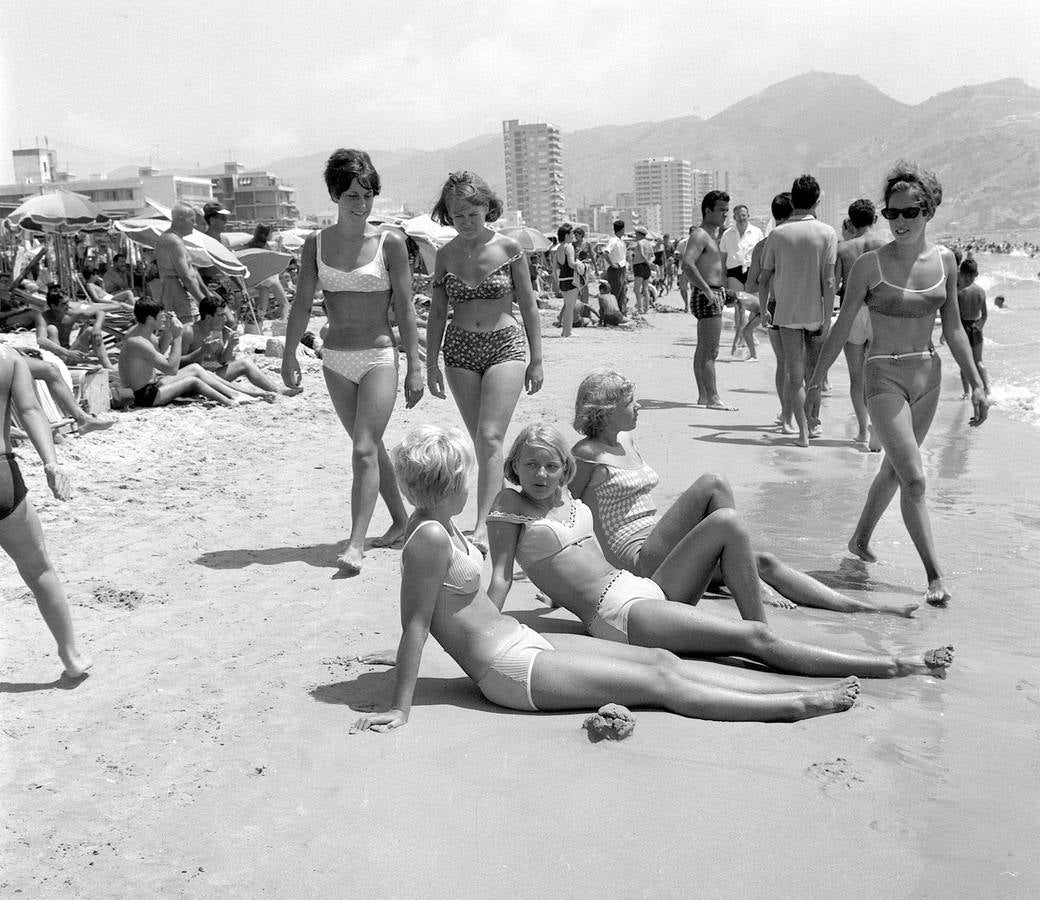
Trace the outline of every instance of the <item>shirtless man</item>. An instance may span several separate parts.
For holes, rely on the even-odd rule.
[[[200,276],[191,263],[183,238],[194,230],[195,214],[191,207],[182,203],[176,203],[171,211],[172,222],[169,229],[160,236],[156,246],[155,255],[160,277],[159,297],[164,307],[175,315],[183,324],[184,340],[190,344],[195,321],[198,317],[198,304],[207,294]]]
[[[697,344],[693,364],[698,393],[698,405],[717,410],[735,411],[736,408],[723,403],[718,393],[715,368],[722,328],[722,313],[725,306],[726,294],[724,282],[723,256],[718,245],[718,240],[729,211],[729,194],[714,189],[706,194],[701,202],[702,220],[700,227],[691,230],[682,260],[682,268],[691,290],[690,307],[697,320]]]
[[[68,298],[56,285],[50,285],[47,294],[47,310],[43,313],[48,341],[66,350],[82,354],[85,360],[93,354],[105,369],[114,369],[103,342],[102,329],[106,311],[94,304],[84,303],[72,308]],[[79,329],[73,341],[72,332],[78,325]]]
[[[848,220],[849,228],[846,238],[838,244],[835,271],[838,298],[843,298],[847,278],[856,259],[864,253],[884,246],[888,241],[874,232],[873,227],[876,221],[875,205],[868,199],[857,199],[848,208]],[[864,367],[868,345],[872,335],[868,308],[864,305],[854,322],[844,349],[850,380],[850,395],[857,421],[858,429],[855,443],[864,443],[868,441],[869,422],[864,393]],[[879,446],[870,449],[881,450]]]
[[[220,300],[207,297],[199,303],[200,317],[191,342],[181,357],[182,368],[195,363],[229,383],[243,376],[257,389],[236,386],[236,389],[254,396],[264,397],[279,392],[286,395],[294,395],[302,392],[302,388],[280,387],[249,359],[237,358],[238,336],[231,313]]]
[[[70,480],[58,464],[48,422],[37,401],[32,378],[25,360],[8,347],[0,347],[0,490],[0,545],[15,563],[24,581],[34,595],[40,612],[57,645],[65,676],[72,679],[82,678],[93,664],[77,647],[66,595],[49,558],[39,520],[29,499],[13,450],[10,433],[12,410],[16,409],[30,439],[41,459],[49,488],[57,499],[64,501],[71,495]]]
[[[978,273],[978,266],[975,258],[967,257],[960,264],[958,274],[958,301],[961,321],[968,338],[973,357],[986,391],[989,391],[988,373],[982,361],[983,343],[983,328],[987,320],[988,313],[985,290],[975,283]],[[962,399],[967,399],[970,395],[970,386],[963,373],[961,377],[963,390]]]
[[[179,396],[196,393],[231,407],[253,401],[252,397],[238,391],[231,385],[194,363],[180,370],[180,364],[184,329],[174,313],[165,312],[161,304],[149,298],[142,298],[136,303],[134,312],[137,324],[128,330],[118,365],[121,383],[133,392],[135,406],[143,408],[166,405]],[[163,377],[156,377],[156,371],[163,373]]]

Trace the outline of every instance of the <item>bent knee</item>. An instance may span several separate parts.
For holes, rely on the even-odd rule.
[[[707,492],[714,494],[722,493],[728,495],[732,495],[732,489],[730,484],[724,476],[718,473],[705,473],[699,477],[695,483],[697,486]]]
[[[716,527],[725,529],[734,535],[746,536],[747,530],[745,525],[739,513],[734,508],[723,508],[714,511],[707,516],[704,521],[709,522]]]
[[[771,553],[767,552],[758,552],[756,555],[756,563],[760,575],[765,576],[775,574],[779,570],[780,564],[778,557]]]

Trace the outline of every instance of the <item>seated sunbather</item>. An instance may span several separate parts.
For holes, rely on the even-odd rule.
[[[43,313],[48,341],[57,344],[63,349],[79,352],[89,359],[92,355],[106,370],[114,368],[109,359],[103,340],[102,326],[105,318],[105,310],[93,304],[78,304],[73,310],[68,298],[57,285],[50,285],[47,294],[47,310]],[[73,339],[73,331],[78,325],[78,331]]]
[[[182,367],[195,363],[230,383],[243,376],[264,395],[278,392],[288,395],[299,393],[302,389],[279,386],[249,359],[237,358],[238,334],[234,315],[221,298],[205,297],[199,304],[199,320],[195,328],[190,342],[181,358]]]
[[[80,407],[58,366],[43,359],[37,350],[24,347],[12,347],[23,358],[33,379],[43,381],[61,413],[75,421],[80,435],[90,431],[107,429],[115,424],[115,420],[102,418],[95,414],[89,414]]]
[[[133,292],[129,290],[121,290],[114,294],[107,291],[100,275],[94,274],[85,279],[84,286],[89,297],[92,302],[105,305],[111,309],[120,309],[126,311],[132,310],[135,298]]]
[[[196,393],[227,406],[238,406],[254,399],[196,363],[180,368],[183,328],[175,313],[165,311],[161,303],[151,298],[142,298],[135,304],[134,313],[137,324],[128,330],[118,365],[119,375],[124,386],[133,392],[135,407],[163,406],[180,396]],[[272,395],[262,394],[265,399]]]

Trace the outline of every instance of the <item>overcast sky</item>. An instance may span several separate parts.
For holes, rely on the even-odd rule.
[[[500,129],[503,118],[553,122],[565,132],[598,125],[661,120],[695,113],[706,117],[785,78],[814,70],[859,75],[897,100],[912,104],[957,86],[1016,76],[1040,88],[1040,4],[1033,0],[858,0],[767,0],[654,2],[650,0],[512,0],[365,0],[221,0],[50,2],[0,0],[0,183],[13,181],[10,150],[48,138],[63,165],[82,175],[131,163],[176,166],[212,165],[232,157],[248,165],[354,145],[371,150],[444,147]]]

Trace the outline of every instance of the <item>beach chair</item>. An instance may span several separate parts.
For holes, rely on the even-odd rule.
[[[78,427],[75,420],[63,414],[54,400],[45,381],[37,379],[34,383],[34,388],[40,405],[51,426],[52,433],[58,442],[67,434],[75,433]],[[12,404],[13,424],[24,431],[24,425],[21,421],[16,410]]]

